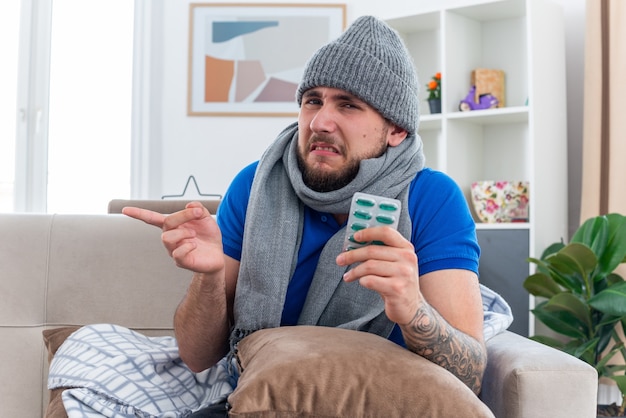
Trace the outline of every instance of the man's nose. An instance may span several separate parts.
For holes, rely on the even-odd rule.
[[[335,114],[331,107],[323,105],[318,110],[313,118],[310,123],[310,129],[314,132],[333,132],[336,127]]]

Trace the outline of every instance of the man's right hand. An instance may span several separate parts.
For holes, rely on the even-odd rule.
[[[199,273],[212,274],[224,269],[224,259],[221,234],[217,223],[206,208],[200,202],[190,202],[183,210],[169,215],[165,215],[152,211],[135,207],[125,207],[121,212],[126,215],[162,229],[162,241],[169,254],[174,260],[177,266]]]

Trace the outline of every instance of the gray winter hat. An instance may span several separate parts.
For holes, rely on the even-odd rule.
[[[297,102],[301,106],[303,93],[310,88],[321,86],[336,88],[350,92],[374,107],[382,116],[414,135],[417,131],[419,115],[418,104],[418,80],[411,57],[398,33],[381,20],[371,16],[363,16],[354,21],[340,37],[320,48],[307,62],[302,79],[296,93]]]

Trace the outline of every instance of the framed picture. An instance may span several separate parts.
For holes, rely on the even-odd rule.
[[[297,114],[298,108],[295,98],[295,93],[307,61],[318,48],[339,36],[346,27],[346,4],[237,4],[212,3],[210,4],[190,4],[189,64],[188,71],[188,116],[291,116]]]

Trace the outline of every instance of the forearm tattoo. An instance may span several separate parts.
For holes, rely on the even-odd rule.
[[[402,328],[407,348],[417,354],[445,368],[456,376],[477,394],[480,392],[482,377],[485,369],[487,357],[486,351],[481,343],[472,337],[453,328],[437,311],[427,304],[422,304],[412,321]]]

